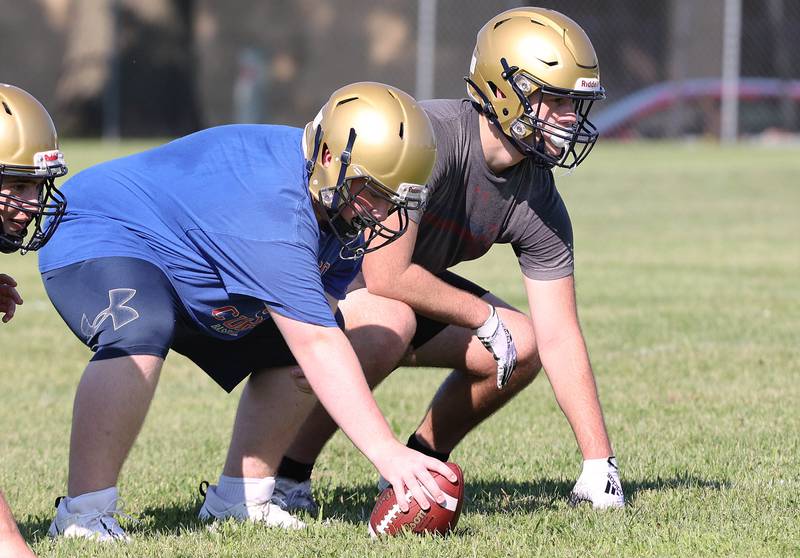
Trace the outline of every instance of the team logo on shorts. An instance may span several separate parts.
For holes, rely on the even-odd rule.
[[[108,291],[109,301],[109,306],[96,315],[93,321],[89,321],[84,313],[81,320],[81,332],[86,338],[87,342],[91,340],[96,334],[100,327],[106,319],[111,318],[114,331],[135,320],[139,317],[139,313],[133,308],[125,305],[136,295],[136,290],[127,288],[117,288]]]

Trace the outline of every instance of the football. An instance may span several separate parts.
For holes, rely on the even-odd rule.
[[[405,513],[401,512],[394,491],[391,486],[381,492],[371,514],[369,522],[369,534],[373,537],[396,534],[403,530],[407,530],[417,534],[431,533],[438,534],[444,534],[455,528],[462,508],[464,492],[464,484],[462,471],[456,463],[447,462],[448,467],[458,476],[455,484],[436,472],[431,471],[432,476],[444,493],[446,500],[443,506],[436,503],[430,495],[426,493],[431,503],[430,507],[427,511],[422,509],[413,498],[410,490],[405,494],[405,498],[409,503],[409,510]]]

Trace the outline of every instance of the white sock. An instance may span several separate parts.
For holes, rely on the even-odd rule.
[[[85,513],[95,511],[104,510],[110,507],[117,500],[118,496],[117,486],[114,486],[101,490],[82,494],[75,497],[67,497],[65,503],[67,510],[72,513]]]
[[[262,503],[270,500],[272,496],[275,484],[275,477],[257,478],[250,478],[232,477],[221,475],[219,479],[216,491],[218,496],[227,502],[232,503],[242,502],[255,503]]]

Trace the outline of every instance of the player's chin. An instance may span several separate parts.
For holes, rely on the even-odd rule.
[[[563,146],[556,146],[551,139],[547,139],[545,142],[546,153],[551,156],[557,157],[561,155],[563,150]]]
[[[23,239],[27,233],[28,222],[14,221],[3,221],[3,229],[4,233],[17,239]]]

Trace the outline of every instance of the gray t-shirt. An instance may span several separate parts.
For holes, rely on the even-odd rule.
[[[533,280],[553,280],[571,275],[574,267],[572,226],[567,210],[555,186],[551,170],[534,165],[529,158],[498,174],[491,171],[485,161],[479,136],[479,115],[469,100],[425,100],[421,105],[431,119],[437,142],[437,159],[429,183],[431,191],[425,213],[414,212],[411,216],[420,226],[412,261],[434,273],[439,273],[460,262],[476,259],[483,255],[496,243],[511,243],[524,274]]]

